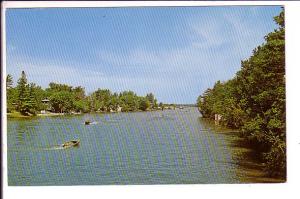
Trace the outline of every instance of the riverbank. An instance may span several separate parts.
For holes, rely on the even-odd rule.
[[[237,167],[236,172],[240,182],[243,183],[282,183],[286,182],[286,177],[270,177],[265,170],[265,166],[261,157],[261,153],[254,148],[246,139],[239,136],[239,131],[237,130],[226,127],[220,125],[216,125],[214,121],[210,119],[200,117],[201,122],[203,122],[206,126],[211,128],[213,132],[227,136],[225,141],[229,143],[233,160],[232,165],[233,164]]]
[[[23,115],[19,112],[13,112],[11,113],[7,113],[7,118],[31,118],[35,116],[30,115],[32,116],[27,116]]]
[[[243,183],[282,183],[286,182],[286,178],[284,177],[270,177],[266,171],[265,172],[265,168],[264,164],[260,158],[261,154],[255,150],[253,146],[252,146],[243,138],[238,137],[238,135],[234,135],[235,137],[231,144],[234,160],[235,160],[238,167],[237,172],[237,174]]]
[[[7,113],[7,118],[25,118],[42,117],[48,117],[63,116],[78,115],[87,114],[85,113],[54,113],[50,112],[42,113],[34,115],[30,115],[26,116],[27,115],[23,115],[19,112],[13,112],[11,113]],[[122,112],[112,111],[108,112],[102,111],[98,111],[94,112],[86,112],[89,113],[94,113],[107,114],[120,113]],[[145,111],[140,110],[132,111],[127,111],[130,112],[147,112],[158,111],[162,111],[164,110],[154,109],[150,109]],[[166,110],[168,110],[167,108]],[[124,113],[123,111],[122,113]]]
[[[37,114],[37,116],[43,117],[56,116],[62,116],[66,114],[64,113],[45,113],[41,114]]]
[[[7,118],[27,118],[42,117],[60,116],[66,115],[68,114],[62,113],[47,113],[32,115],[23,115],[19,112],[13,112],[11,113],[7,113]],[[70,114],[73,115],[78,115],[78,113],[74,113],[76,114]],[[69,113],[68,115],[70,115]]]

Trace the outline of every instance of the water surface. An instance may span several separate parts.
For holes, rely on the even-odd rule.
[[[188,108],[180,110],[172,110],[149,112],[103,114],[88,114],[76,116],[65,116],[28,119],[8,119],[7,136],[8,140],[8,185],[97,185],[120,184],[188,184],[211,183],[236,183],[240,182],[229,141],[225,134],[219,132],[211,125],[200,119],[200,114],[196,108]],[[80,147],[64,149],[60,147],[63,142],[80,138]],[[84,121],[88,119],[93,121],[93,125],[84,125]]]

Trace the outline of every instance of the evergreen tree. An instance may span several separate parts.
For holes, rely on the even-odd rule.
[[[32,108],[32,103],[30,95],[29,84],[28,86],[26,75],[24,71],[22,71],[20,79],[19,78],[17,87],[18,93],[18,111],[20,111],[20,113],[24,115],[29,115],[27,114],[31,113],[33,106]]]
[[[40,101],[42,100],[38,98],[36,91],[36,85],[33,83],[31,83],[28,85],[29,89],[29,99],[31,100],[29,100],[31,104],[31,112],[34,113],[35,113],[38,107],[38,101]]]
[[[16,89],[13,88],[13,80],[11,75],[9,74],[8,73],[6,80],[6,89],[7,97],[6,95],[7,103],[7,112],[12,112],[15,108],[15,106],[14,106],[16,102],[17,98],[16,93]]]
[[[6,80],[6,87],[7,91],[8,89],[12,88],[13,82],[12,76],[9,74],[8,73]]]

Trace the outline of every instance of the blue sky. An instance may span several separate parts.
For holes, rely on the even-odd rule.
[[[127,90],[133,90],[139,95],[146,95],[146,93],[153,92],[159,101],[170,103],[195,103],[198,96],[206,89],[213,86],[214,82],[218,80],[224,81],[232,78],[239,69],[241,61],[249,57],[253,49],[264,42],[263,37],[277,27],[273,20],[274,16],[278,15],[281,9],[279,6],[223,6],[219,7],[159,7],[137,8],[70,8],[10,9],[6,10],[6,21],[7,73],[12,75],[15,83],[20,76],[22,69],[26,72],[28,80],[46,88],[50,82],[56,82],[85,87],[87,94],[99,88],[107,88],[116,92]]]

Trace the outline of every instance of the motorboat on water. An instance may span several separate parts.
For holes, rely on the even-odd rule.
[[[62,145],[63,148],[75,147],[79,146],[80,140],[70,140],[72,141],[68,141],[63,144]]]

